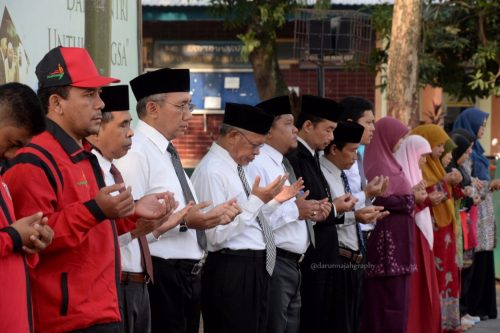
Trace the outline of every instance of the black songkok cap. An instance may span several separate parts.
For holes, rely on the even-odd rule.
[[[364,131],[364,127],[354,122],[349,121],[343,122],[345,121],[339,121],[334,131],[334,137],[333,144],[340,143],[360,143]]]
[[[338,122],[341,115],[343,111],[342,105],[331,99],[324,98],[316,96],[308,95],[303,95],[302,98],[301,112],[312,115],[317,117],[335,122]]]
[[[265,111],[270,113],[276,117],[285,114],[293,114],[291,108],[289,96],[285,95],[284,96],[280,96],[269,99],[262,102],[255,106],[262,109]]]
[[[105,103],[105,107],[101,110],[102,112],[125,111],[129,111],[129,91],[127,85],[119,85],[115,86],[109,86],[103,87],[101,92],[100,97],[103,101]]]
[[[247,104],[227,103],[225,105],[225,111],[223,123],[253,132],[259,134],[267,134],[271,127],[275,117],[259,108]]]
[[[177,92],[190,92],[190,80],[189,69],[175,69],[166,68],[142,74],[130,81],[130,85],[137,101],[154,94]]]

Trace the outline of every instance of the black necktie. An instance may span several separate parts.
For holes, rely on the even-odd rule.
[[[172,143],[169,143],[167,150],[170,154],[172,163],[177,177],[179,181],[185,198],[186,204],[191,201],[195,202],[195,200],[187,181],[182,164],[175,148]],[[203,249],[207,249],[207,242],[205,232],[202,230],[196,230],[197,239],[199,246]],[[187,227],[185,225],[183,230],[181,225],[180,231],[186,231]]]
[[[362,233],[360,226],[358,222],[355,222],[358,239],[359,247],[361,252],[364,253],[365,247],[364,241]],[[344,187],[345,193],[352,193],[348,181],[348,179],[346,175],[342,169],[341,173],[341,177]]]
[[[291,184],[295,183],[297,179],[295,173],[291,164],[289,160],[285,157],[283,157],[283,163],[282,161],[285,170],[288,174],[288,178],[290,183]],[[310,221],[306,219],[307,220],[305,220],[308,232],[309,240],[313,247],[315,247],[315,238],[314,229],[311,221]]]
[[[146,269],[146,272],[150,278],[153,283],[153,266],[150,252],[149,248],[148,243],[145,236],[138,237],[138,239],[141,251],[141,262],[142,266]],[[111,165],[110,172],[113,177],[115,184],[119,184],[124,182],[123,178],[120,172],[113,163]]]
[[[259,212],[259,216],[256,219],[263,232],[266,249],[266,269],[270,276],[272,274],[274,269],[276,258],[276,248],[272,231],[272,229],[267,222]],[[247,197],[250,195],[251,191],[242,167],[241,165],[237,165],[237,170],[239,177],[243,185]]]

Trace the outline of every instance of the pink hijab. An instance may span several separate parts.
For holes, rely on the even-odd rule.
[[[423,178],[422,171],[419,167],[419,160],[421,156],[432,152],[429,142],[424,138],[418,135],[409,135],[403,142],[400,148],[396,151],[395,155],[396,159],[402,167],[403,171],[412,187],[419,183]],[[416,223],[429,244],[431,251],[433,247],[433,228],[430,210],[427,206],[425,209],[420,211],[415,216]]]
[[[410,131],[405,125],[396,119],[391,117],[385,117],[376,122],[375,127],[375,133],[371,142],[365,149],[364,160],[364,168],[366,177],[368,181],[377,176],[383,175],[389,177],[389,185],[385,196],[396,195],[405,195],[412,194],[411,187],[393,153],[392,150],[399,140],[405,136]]]

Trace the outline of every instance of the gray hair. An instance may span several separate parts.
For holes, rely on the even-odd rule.
[[[158,93],[160,94],[155,94],[147,96],[139,100],[136,106],[136,108],[137,114],[140,119],[143,119],[146,114],[146,107],[147,103],[152,102],[154,102],[160,105],[160,107],[163,106],[165,95],[164,93]]]

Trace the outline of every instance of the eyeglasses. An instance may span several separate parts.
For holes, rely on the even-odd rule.
[[[176,107],[179,112],[187,112],[191,113],[196,107],[196,105],[191,103],[186,103],[180,104],[180,105],[169,102],[165,100],[162,101],[175,107]]]
[[[235,131],[242,135],[245,139],[251,146],[254,150],[258,149],[263,147],[264,146],[263,142],[262,144],[253,142],[249,139],[248,138],[244,133],[238,130]]]

